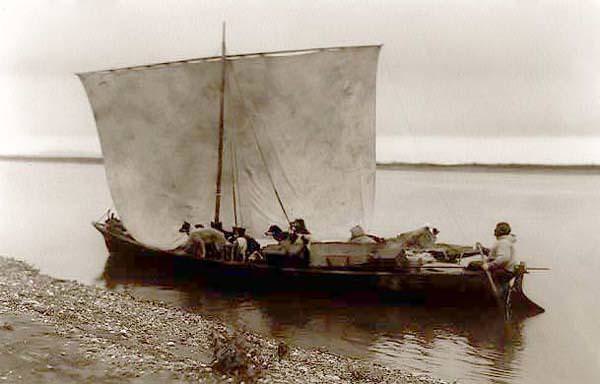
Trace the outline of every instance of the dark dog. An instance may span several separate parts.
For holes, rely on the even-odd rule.
[[[279,226],[275,225],[271,225],[267,231],[265,232],[265,236],[270,236],[278,242],[280,243],[287,240],[291,243],[294,243],[298,236],[294,234],[286,231],[283,231]]]

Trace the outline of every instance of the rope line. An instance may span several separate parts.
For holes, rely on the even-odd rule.
[[[231,156],[232,188],[233,209],[234,217],[234,223],[237,228],[238,226],[238,221],[237,202],[238,198],[237,193],[238,186],[237,185],[238,181],[237,172],[237,159],[235,150],[234,137],[235,136],[234,132],[230,129],[231,134],[230,145],[231,152]]]
[[[248,107],[246,103],[246,99],[243,95],[243,93],[239,84],[235,71],[231,71],[232,76],[235,84],[238,89],[238,93],[243,106],[252,113],[248,115],[250,118],[248,119],[259,154],[264,166],[271,185],[279,205],[289,225],[291,222],[280,195],[275,183],[267,162],[263,151],[259,141],[257,133],[255,127],[253,123],[253,118],[255,114],[253,109]]]

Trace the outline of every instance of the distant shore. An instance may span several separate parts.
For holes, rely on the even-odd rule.
[[[408,170],[412,169],[424,170],[428,169],[433,170],[466,171],[478,171],[482,172],[499,171],[511,172],[520,171],[531,171],[538,172],[542,171],[555,172],[567,172],[600,173],[600,165],[561,165],[539,164],[520,164],[516,163],[498,164],[484,164],[476,163],[454,164],[415,163],[377,163],[377,170]]]
[[[263,336],[211,319],[157,302],[134,298],[125,291],[119,292],[50,277],[23,262],[0,256],[0,380],[7,382],[38,383],[52,382],[71,383],[220,383],[224,382],[291,383],[373,383],[444,384],[444,381],[389,368],[365,361],[343,357],[321,350],[311,350],[289,346],[271,338]],[[245,360],[255,375],[240,378],[235,372],[226,371],[213,363],[222,355],[230,354],[233,345],[239,359]],[[215,346],[215,336],[228,342]],[[236,336],[231,340],[232,330]]]
[[[69,163],[82,163],[103,164],[105,160],[101,157],[81,156],[60,156],[28,155],[0,155],[0,161],[7,161],[30,162],[46,162]]]
[[[556,165],[550,164],[523,164],[517,163],[495,164],[470,163],[450,164],[424,163],[413,163],[397,162],[385,163],[377,162],[377,170],[408,170],[412,169],[427,170],[445,170],[468,171],[546,171],[579,172],[600,172],[600,165],[590,164]],[[83,156],[42,156],[0,155],[0,161],[39,162],[76,163],[103,164],[105,160],[101,157]]]

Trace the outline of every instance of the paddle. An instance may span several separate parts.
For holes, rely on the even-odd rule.
[[[490,285],[492,291],[497,303],[498,307],[503,310],[504,309],[504,305],[500,297],[500,295],[491,275],[491,274],[487,268],[486,269],[487,264],[484,253],[483,252],[482,247],[480,243],[477,243],[476,246],[477,248],[480,253],[482,261],[482,268],[484,271]]]

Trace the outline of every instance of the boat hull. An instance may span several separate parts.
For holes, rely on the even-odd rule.
[[[242,262],[225,262],[218,260],[195,258],[180,250],[166,251],[146,246],[125,235],[111,230],[103,223],[94,223],[94,227],[104,236],[105,242],[114,263],[124,258],[137,260],[130,268],[143,268],[144,260],[154,259],[164,262],[161,268],[172,268],[173,273],[194,273],[197,277],[215,285],[227,287],[238,287],[250,290],[299,290],[305,292],[323,292],[353,294],[358,296],[375,295],[382,299],[416,302],[426,304],[442,305],[495,306],[497,302],[483,273],[478,271],[468,271],[461,268],[446,270],[439,268],[423,268],[412,270],[365,270],[338,268],[302,267],[282,267]],[[496,282],[501,290],[510,292],[504,300],[511,303],[510,312],[518,311],[524,299],[529,300],[522,293],[522,275],[518,285],[518,293],[510,289],[508,279],[498,279]]]

